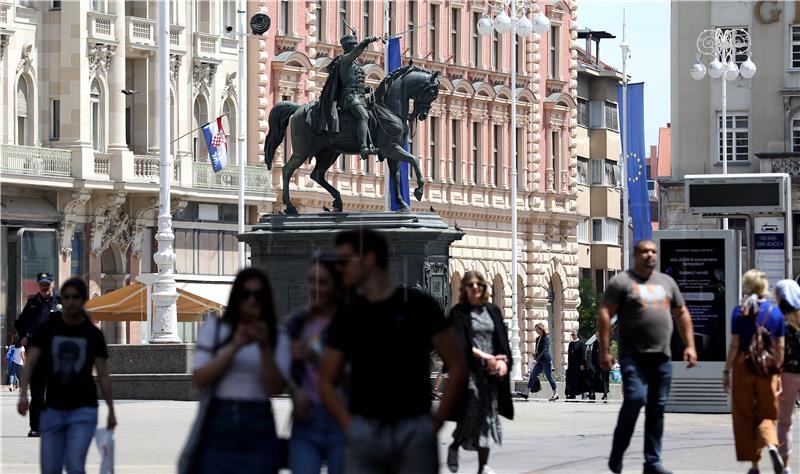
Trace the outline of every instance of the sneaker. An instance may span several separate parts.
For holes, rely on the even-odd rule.
[[[767,447],[769,454],[773,467],[775,474],[783,474],[785,468],[783,460],[779,453],[778,448],[774,445],[770,444]]]
[[[672,471],[667,470],[664,466],[660,464],[655,464],[651,465],[645,464],[643,471],[644,474],[672,474]]]
[[[484,465],[482,470],[482,474],[496,474],[496,471],[495,471],[490,467],[488,465]]]
[[[448,448],[447,463],[448,469],[453,473],[457,473],[459,465],[458,460],[458,446],[452,445]]]
[[[517,396],[526,400],[529,398],[529,395],[523,392],[517,391],[516,394]]]
[[[549,398],[549,401],[557,401],[559,398],[558,394],[555,394]]]
[[[27,436],[31,438],[36,438],[40,437],[40,435],[38,431],[36,431],[30,430]]]

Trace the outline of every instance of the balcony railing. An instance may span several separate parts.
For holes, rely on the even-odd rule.
[[[12,7],[14,6],[10,3],[6,2],[0,2],[0,25],[5,26],[11,23]]]
[[[171,25],[169,30],[170,44],[171,46],[179,48],[181,47],[181,38],[184,27],[179,25]]]
[[[88,14],[88,31],[90,39],[114,41],[116,40],[116,33],[114,27],[116,16],[114,15],[94,11],[90,11]]]
[[[156,24],[155,20],[145,18],[129,17],[127,25],[128,27],[128,40],[131,44],[147,46],[155,46],[155,38]]]
[[[134,155],[134,176],[136,179],[152,181],[158,181],[159,177],[159,168],[160,162],[158,156],[138,155]]]
[[[227,166],[217,173],[214,172],[210,163],[201,163],[195,162],[193,165],[193,174],[192,178],[193,187],[210,189],[218,191],[234,191],[238,190],[239,184],[239,171],[237,166]],[[258,166],[246,166],[245,171],[245,190],[254,193],[265,193],[270,191],[272,187],[271,182],[271,173],[266,167]]]
[[[194,32],[194,55],[198,57],[216,59],[219,54],[219,36],[211,34]]]
[[[67,150],[30,146],[0,144],[0,173],[11,175],[59,177],[71,177],[71,152]]]
[[[94,159],[94,173],[99,176],[108,177],[110,176],[110,154],[95,152]]]

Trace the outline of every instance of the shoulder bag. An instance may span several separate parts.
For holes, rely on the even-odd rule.
[[[763,324],[772,311],[773,305],[769,305],[760,323],[758,321],[758,314],[756,317],[756,330],[751,339],[747,354],[747,364],[751,371],[758,375],[768,376],[780,373],[780,366],[778,360],[775,356],[775,345],[770,332]]]

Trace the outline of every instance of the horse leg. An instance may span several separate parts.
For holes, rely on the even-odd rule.
[[[332,206],[335,212],[343,212],[343,205],[340,194],[337,189],[330,184],[325,178],[325,175],[327,171],[339,156],[339,153],[334,151],[326,150],[327,151],[322,151],[316,155],[315,166],[310,175],[311,179],[320,185],[331,194],[334,199]]]
[[[387,155],[391,159],[401,162],[406,162],[411,166],[417,179],[417,186],[414,191],[414,195],[419,202],[423,196],[425,182],[422,176],[421,170],[420,170],[417,158],[412,154],[403,149],[399,144],[393,144],[388,151]]]
[[[400,169],[399,164],[396,160],[389,159],[387,162],[389,169],[389,176],[394,176],[393,185],[395,196],[395,203],[400,209],[396,212],[410,212],[409,205],[402,198],[400,182]]]
[[[283,186],[282,195],[285,206],[285,213],[288,215],[297,215],[298,212],[291,202],[289,192],[290,181],[294,173],[305,161],[306,157],[295,152],[293,152],[289,161],[285,163],[282,169],[282,176]]]

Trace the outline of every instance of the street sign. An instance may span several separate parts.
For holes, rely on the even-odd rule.
[[[756,217],[754,220],[754,234],[755,268],[761,270],[767,275],[770,284],[773,288],[778,281],[786,278],[786,260],[785,223],[783,217]]]

